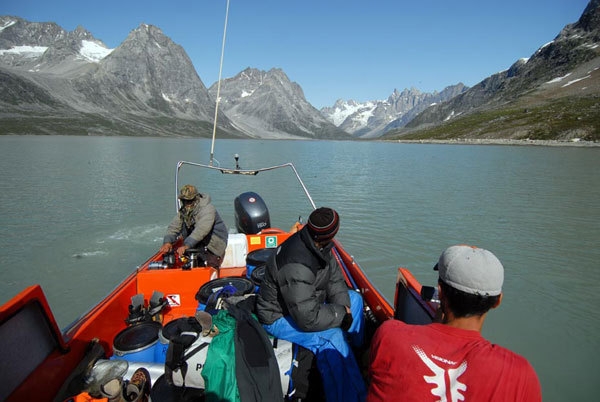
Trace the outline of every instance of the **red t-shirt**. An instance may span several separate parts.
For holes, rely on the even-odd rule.
[[[367,402],[384,401],[414,401],[423,402],[444,401],[451,402],[458,401],[471,402],[494,401],[541,401],[541,387],[536,373],[525,358],[509,350],[485,340],[479,332],[460,329],[437,323],[426,325],[408,325],[398,320],[387,320],[376,332],[372,342],[370,372],[371,381],[367,398]]]

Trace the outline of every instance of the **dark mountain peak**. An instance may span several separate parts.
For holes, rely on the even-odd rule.
[[[175,43],[163,33],[161,29],[152,25],[142,24],[137,28],[131,31],[126,39],[103,61],[101,69],[107,73],[111,72],[133,83],[143,84],[147,79],[156,80],[154,84],[171,83],[177,80],[184,82],[188,79],[200,81],[201,87],[205,89],[198,76],[188,56],[181,46]]]
[[[289,81],[289,78],[281,68],[272,68],[268,71],[268,75],[273,77],[277,77],[279,79],[284,79],[288,81]]]
[[[142,55],[159,56],[164,55],[175,54],[187,57],[182,47],[174,43],[169,37],[165,35],[161,29],[155,26],[142,23],[139,27],[131,31],[127,37],[116,50],[123,53],[122,57],[128,55],[132,58],[136,58]]]
[[[163,32],[159,27],[153,25],[142,23],[136,29],[132,30],[126,39],[123,43],[124,44],[129,41],[144,42],[148,42],[164,46],[170,46],[175,45],[173,41],[167,36]]]
[[[591,0],[580,18],[576,23],[566,25],[554,40],[540,47],[529,59],[525,59],[525,63],[518,61],[511,66],[508,77],[517,82],[510,85],[520,92],[540,84],[559,75],[566,74],[577,66],[599,56],[598,41],[600,41],[600,0]]]
[[[405,88],[401,93],[401,95],[411,95],[409,96],[415,95],[419,95],[423,93],[418,89],[414,87],[410,87],[412,88]]]
[[[46,51],[35,62],[35,71],[43,73],[59,74],[64,74],[73,77],[78,75],[86,71],[86,65],[97,62],[106,56],[110,51],[103,42],[97,39],[88,31],[79,25],[76,29],[61,36],[48,45]]]
[[[126,105],[126,109],[134,113],[155,113],[182,118],[210,121],[214,115],[214,104],[186,52],[163,33],[161,29],[152,25],[142,24],[137,28],[131,31],[125,40],[98,64],[98,68],[78,82],[79,86],[92,94],[97,99],[102,99],[107,108],[122,108],[123,101]],[[224,117],[219,120],[225,128],[231,125]]]
[[[278,68],[273,68],[268,71],[260,70],[256,68],[248,67],[242,71],[230,80],[239,81],[246,80],[255,84],[256,85],[261,85],[267,80],[278,80],[289,81],[289,79],[282,69]]]
[[[325,138],[348,138],[348,134],[339,129],[329,122],[313,107],[307,102],[299,85],[291,81],[281,68],[273,68],[266,72],[255,68],[246,68],[232,78],[222,80],[220,90],[221,105],[227,115],[237,126],[247,133],[253,136],[277,138],[294,137]],[[209,93],[216,98],[217,82],[209,88]]]
[[[242,71],[235,76],[227,80],[234,80],[240,82],[246,81],[255,85],[261,83],[264,79],[267,74],[267,72],[255,68],[248,67]]]
[[[250,67],[249,66],[247,67],[239,73],[238,74],[238,75],[243,74],[250,77],[261,73],[262,71],[256,68]]]
[[[44,23],[30,22],[18,17],[2,16],[0,20],[0,48],[18,48],[18,51],[6,53],[1,61],[5,64],[17,67],[18,66],[37,72],[65,73],[67,71],[71,71],[79,65],[97,61],[110,51],[102,42],[94,38],[92,34],[81,26],[69,33],[54,23]],[[85,48],[84,41],[93,42],[98,49]]]
[[[580,29],[587,32],[591,32],[595,31],[597,32],[600,28],[600,0],[591,0],[586,8],[583,13],[578,22],[572,26],[576,29]]]
[[[67,32],[54,22],[30,22],[18,17],[8,16],[0,16],[0,48],[7,49],[13,46],[49,46],[59,39],[66,37]]]
[[[357,105],[360,103],[355,100],[351,99],[347,101],[341,100],[343,99],[338,99],[336,102],[336,106],[341,105],[345,103],[349,104],[350,105]]]
[[[506,73],[507,78],[513,77],[518,75],[522,72],[526,65],[529,59],[525,58],[521,58],[514,63],[509,68]]]
[[[293,101],[300,100],[298,101],[306,102],[305,96],[301,87],[295,82],[291,81],[287,75],[282,69],[278,68],[273,68],[268,71],[266,78],[266,82],[271,83],[271,85],[275,85],[280,87]]]
[[[85,40],[96,40],[90,32],[83,27],[79,25],[71,32],[69,32],[68,36],[74,39]]]
[[[81,53],[83,46],[82,42],[86,40],[95,42],[100,47],[107,48],[102,42],[95,39],[92,34],[80,26],[72,32],[67,32],[55,23],[47,22],[30,22],[17,17],[3,16],[0,20],[0,48],[13,49],[16,51],[4,53],[0,61],[1,63],[41,73],[61,74],[74,69],[83,64],[96,60],[84,51],[85,56]]]
[[[388,97],[387,101],[391,104],[393,104],[397,103],[399,99],[413,98],[416,97],[423,95],[423,93],[419,90],[413,87],[409,89],[407,88],[404,89],[400,92],[396,89],[393,90],[392,94]]]
[[[300,87],[295,83],[291,82],[285,73],[281,69],[277,68],[270,69],[268,72],[254,68],[248,67],[232,78],[224,79],[221,83],[221,95],[223,99],[225,108],[230,108],[242,102],[251,102],[258,97],[268,93],[276,88],[281,93],[286,93],[286,99],[291,96],[295,100],[300,97],[304,101],[304,96]],[[212,96],[216,97],[217,82],[208,89]]]
[[[468,90],[468,88],[464,83],[460,82],[456,84],[448,86],[442,90],[439,94],[440,98],[444,100],[446,100],[450,99],[467,90]],[[433,94],[437,94],[437,91],[434,91]]]

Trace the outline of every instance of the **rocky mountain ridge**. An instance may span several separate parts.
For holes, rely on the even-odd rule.
[[[317,110],[306,101],[301,86],[291,81],[281,69],[274,68],[268,71],[247,68],[235,76],[221,81],[218,130],[222,137],[251,138],[372,139],[469,138],[503,138],[600,137],[597,121],[600,117],[597,107],[600,90],[600,0],[591,0],[578,22],[566,26],[552,42],[543,46],[528,59],[518,60],[507,70],[491,76],[471,88],[459,83],[433,93],[422,93],[414,88],[394,91],[386,100],[363,102],[338,100],[333,106]],[[69,33],[54,23],[29,22],[17,17],[0,15],[0,134],[69,134],[209,137],[212,132],[217,85],[206,88],[183,48],[172,41],[157,27],[141,23],[116,49],[109,49],[81,26]],[[548,110],[555,111],[568,133],[548,123]],[[536,118],[528,127],[507,124],[509,111],[520,121]],[[503,123],[500,129],[493,129],[495,120]]]
[[[159,28],[144,24],[133,30],[116,49],[110,49],[81,26],[69,33],[54,23],[29,22],[17,17],[0,16],[0,71],[4,96],[0,96],[6,133],[40,132],[47,133],[111,134],[142,135],[208,136],[215,109],[216,83],[207,90],[183,49],[168,38]],[[266,72],[248,68],[236,76],[221,81],[219,128],[228,136],[270,138],[352,139],[345,130],[332,123],[319,111],[307,102],[300,86],[290,81],[283,71],[275,68]],[[395,118],[386,111],[392,109],[378,101],[370,124],[388,123]],[[394,93],[387,101],[397,104]],[[362,131],[369,131],[365,124]]]
[[[239,129],[248,133],[255,133],[262,138],[312,138],[335,139],[350,139],[350,135],[325,119],[318,110],[308,103],[300,86],[296,82],[291,82],[282,69],[272,69],[267,72],[251,68],[247,68],[234,77],[222,80],[220,90],[220,104],[225,114],[231,118]],[[217,92],[217,82],[209,88],[209,92],[216,100]]]
[[[54,134],[200,136],[211,133],[210,122],[214,115],[214,103],[184,50],[174,43],[157,28],[144,24],[132,31],[119,47],[111,50],[81,27],[69,33],[53,23],[31,23],[17,17],[0,17],[0,85],[0,116],[4,133],[21,134],[33,133]],[[244,136],[222,115],[219,127],[226,136]],[[173,71],[178,72],[175,80]]]
[[[17,17],[0,16],[0,75],[4,78],[0,84],[4,96],[0,96],[1,116],[5,133],[23,133],[36,132],[52,134],[202,136],[210,135],[216,99],[216,83],[207,89],[195,71],[185,51],[166,36],[159,28],[144,24],[133,30],[117,48],[110,49],[81,26],[69,33],[54,23],[29,22]],[[339,128],[322,113],[307,102],[300,86],[292,82],[280,68],[264,71],[248,68],[234,77],[221,80],[219,127],[223,136],[265,138],[350,139],[354,136],[373,137],[383,134],[388,124],[401,116],[409,116],[419,110],[416,106],[441,100],[440,94],[422,94],[415,90],[394,93],[385,101],[374,101],[370,120],[358,126],[354,116]]]

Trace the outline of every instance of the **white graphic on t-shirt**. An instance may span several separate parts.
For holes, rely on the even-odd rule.
[[[433,373],[433,376],[422,376],[427,383],[437,385],[431,391],[432,394],[440,398],[438,402],[448,402],[446,395],[447,395],[447,386],[445,378],[445,370],[434,363],[420,347],[413,345],[413,349],[421,359]],[[465,392],[467,388],[466,384],[459,382],[458,379],[467,369],[467,362],[463,361],[458,368],[447,370],[451,395],[451,402],[463,401],[465,399],[463,394],[461,392]]]

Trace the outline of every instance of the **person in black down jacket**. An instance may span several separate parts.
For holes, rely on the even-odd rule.
[[[366,396],[366,388],[354,356],[346,339],[346,334],[352,345],[358,347],[362,343],[363,317],[362,311],[363,303],[361,294],[348,288],[341,270],[332,251],[334,246],[333,239],[339,229],[340,221],[338,213],[331,208],[321,207],[312,212],[305,226],[282,243],[267,263],[267,267],[257,300],[256,311],[259,319],[269,334],[302,346],[316,355],[317,365],[322,377],[327,401],[363,401]]]

